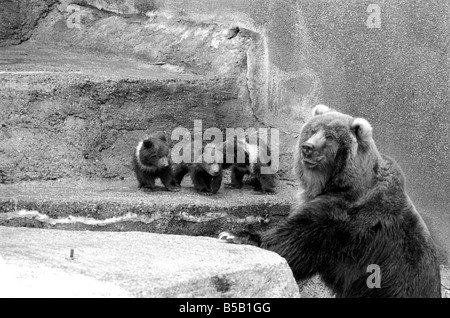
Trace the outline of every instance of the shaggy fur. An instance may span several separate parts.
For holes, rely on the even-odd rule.
[[[173,178],[171,164],[169,157],[169,146],[164,136],[158,137],[151,137],[141,141],[138,144],[133,155],[132,164],[133,170],[135,173],[138,183],[139,188],[153,191],[155,188],[155,179],[159,178],[168,191],[174,191],[174,189],[171,185]]]
[[[242,232],[234,236],[228,233],[222,233],[220,238],[237,243],[251,243],[276,252],[287,260],[297,280],[302,280],[318,274],[337,297],[440,297],[440,275],[435,245],[426,226],[405,191],[405,179],[402,171],[394,160],[379,153],[372,138],[372,126],[364,119],[355,119],[321,105],[314,109],[312,118],[302,129],[294,161],[295,172],[304,189],[303,202],[295,207],[287,218],[265,233]],[[381,288],[368,288],[367,280],[371,274],[367,269],[372,263],[381,267]]]
[[[208,163],[203,160],[203,152],[208,148],[217,148],[211,143],[204,143],[202,150],[202,153],[196,153],[193,148],[193,163],[184,163],[176,164],[174,168],[174,183],[179,186],[182,180],[187,173],[190,173],[190,176],[195,189],[200,193],[208,195],[217,193],[221,187],[222,179],[222,164],[217,162]],[[201,163],[196,163],[196,158],[200,158]]]

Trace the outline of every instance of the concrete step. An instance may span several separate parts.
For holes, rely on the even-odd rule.
[[[285,260],[273,252],[266,251],[250,246],[228,244],[212,238],[183,236],[133,232],[121,233],[91,232],[80,232],[0,227],[0,297],[250,297],[299,297],[298,287]]]
[[[196,193],[188,176],[183,181],[179,192],[166,192],[158,181],[159,188],[154,192],[145,192],[138,190],[136,181],[133,177],[122,180],[82,180],[64,179],[53,181],[34,181],[9,184],[0,184],[0,225],[77,230],[124,231],[142,231],[158,233],[215,236],[224,230],[239,229],[249,226],[262,229],[274,223],[288,214],[295,191],[294,187],[284,183],[279,184],[277,195],[263,195],[247,186],[240,190],[222,187],[216,195],[206,196]],[[224,182],[230,181],[227,173]]]

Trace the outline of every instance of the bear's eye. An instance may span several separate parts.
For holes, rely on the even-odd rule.
[[[335,138],[331,135],[326,135],[325,137],[327,141],[331,141]]]

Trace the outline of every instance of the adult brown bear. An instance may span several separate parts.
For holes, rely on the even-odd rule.
[[[372,137],[372,127],[365,119],[352,117],[333,110],[323,105],[317,105],[313,111],[313,118],[303,126],[296,151],[294,169],[304,189],[302,203],[294,207],[290,215],[272,229],[263,233],[242,232],[237,234],[221,233],[220,238],[230,242],[255,244],[278,253],[287,260],[297,280],[305,279],[318,274],[337,297],[440,297],[440,275],[436,249],[428,229],[405,191],[405,179],[399,166],[390,158],[379,153]],[[374,284],[370,278],[373,268],[379,268],[379,285]]]

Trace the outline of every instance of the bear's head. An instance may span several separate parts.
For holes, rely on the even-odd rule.
[[[169,157],[169,146],[164,135],[157,137],[150,137],[142,141],[137,148],[137,152],[138,158],[141,164],[147,167],[167,168],[170,164]]]
[[[294,172],[304,188],[306,197],[310,199],[327,192],[346,191],[361,191],[371,186],[377,168],[381,157],[372,138],[372,128],[368,121],[362,118],[354,118],[350,116],[336,111],[324,105],[317,105],[313,110],[313,117],[302,128],[296,150],[294,166]]]
[[[255,168],[259,169],[261,165],[267,167],[271,166],[272,156],[271,150],[265,139],[267,136],[263,138],[255,132],[252,132],[243,136],[237,136],[234,138],[227,139],[224,143],[223,150],[224,157],[223,158],[223,165],[225,169],[234,164],[248,165],[251,171]]]
[[[224,147],[222,142],[203,142],[202,153],[198,153],[196,156],[195,162],[199,162],[202,167],[209,175],[213,176],[217,176],[222,173],[222,164],[224,155],[223,154],[223,147]]]
[[[218,176],[222,171],[222,166],[221,164],[216,162],[210,163],[202,162],[202,166],[205,171],[210,175],[214,177],[214,176]]]

